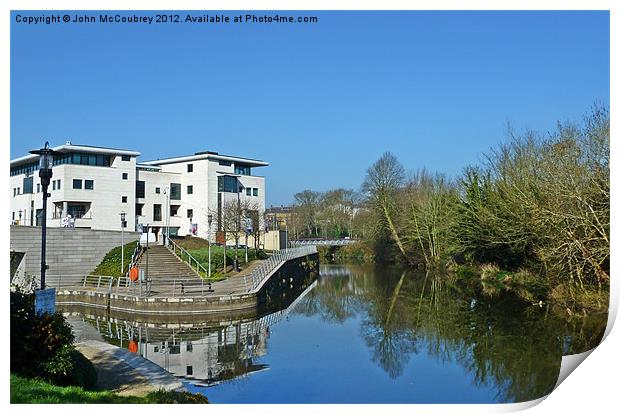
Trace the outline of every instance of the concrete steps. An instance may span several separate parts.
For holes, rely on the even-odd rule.
[[[196,272],[178,258],[164,246],[155,245],[157,246],[149,246],[148,251],[148,276],[154,279],[180,279],[194,278],[199,279],[200,277]],[[138,264],[139,269],[146,269],[147,256],[147,252],[144,252]]]

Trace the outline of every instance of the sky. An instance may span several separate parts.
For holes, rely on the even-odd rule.
[[[307,189],[322,191],[337,188],[359,189],[367,168],[387,150],[395,154],[408,171],[423,168],[456,177],[465,166],[479,163],[484,153],[506,139],[507,124],[518,130],[553,131],[558,121],[580,121],[594,104],[610,105],[609,13],[604,11],[410,12],[279,12],[289,16],[318,16],[318,23],[226,24],[190,23],[83,23],[29,24],[16,22],[16,16],[41,16],[41,12],[11,12],[10,156],[15,159],[49,140],[52,147],[66,142],[138,150],[143,161],[209,150],[268,161],[270,166],[253,169],[253,174],[266,176],[266,205],[291,204],[294,193]],[[121,15],[153,16],[159,13],[140,11]],[[215,12],[191,12],[194,17]],[[74,16],[75,12],[46,13]],[[177,12],[183,21],[187,12]],[[225,12],[231,18],[240,12]]]

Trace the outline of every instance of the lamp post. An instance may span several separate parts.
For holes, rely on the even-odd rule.
[[[41,290],[45,289],[46,255],[46,224],[47,200],[50,195],[47,192],[52,175],[53,159],[54,151],[49,148],[49,142],[46,141],[43,149],[29,151],[33,154],[39,155],[39,175],[43,191],[42,227],[41,258]]]
[[[234,271],[239,272],[238,259],[239,236],[239,232],[241,227],[240,222],[241,218],[240,209],[240,192],[242,191],[243,187],[241,184],[239,179],[237,177],[237,208],[236,233],[235,237],[236,243],[235,248],[235,252]]]
[[[208,278],[211,278],[211,239],[210,241],[211,233],[211,227],[213,218],[213,214],[208,214]]]
[[[120,213],[121,223],[121,276],[123,276],[124,272],[124,230],[125,224],[126,212],[122,212]]]
[[[166,198],[166,219],[165,223],[166,227],[165,236],[165,245],[167,246],[169,243],[168,238],[169,240],[169,227],[170,211],[169,196],[167,193],[166,189],[164,189],[163,192]]]

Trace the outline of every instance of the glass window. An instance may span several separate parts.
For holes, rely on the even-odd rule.
[[[128,173],[122,173],[122,178],[123,180],[127,180],[128,178]]]
[[[189,173],[193,172],[193,164],[187,164],[187,172]]]
[[[153,220],[156,221],[161,221],[162,219],[162,205],[160,204],[154,204],[153,209]]]
[[[33,177],[27,177],[23,179],[23,183],[24,193],[29,193],[29,194],[33,193]]]
[[[68,204],[67,209],[67,214],[72,216],[70,217],[75,218],[82,218],[85,216],[86,210],[86,206],[82,204]]]
[[[136,215],[141,216],[142,216],[143,208],[144,204],[136,204]]]
[[[73,179],[73,189],[82,189],[82,180],[78,179]]]
[[[237,191],[238,181],[236,177],[230,176],[218,176],[218,192],[227,192],[236,193]]]
[[[246,188],[246,196],[250,196],[252,195],[251,192],[251,188],[247,187],[249,188]]]
[[[193,194],[193,185],[188,185],[187,188],[187,194]]]
[[[56,180],[52,181],[52,190],[56,190],[56,181],[54,181]]]
[[[254,188],[252,189],[253,193],[253,196],[258,196],[259,194],[259,190],[258,188]]]
[[[235,164],[235,174],[246,175],[251,175],[251,167],[247,165],[239,164]]]
[[[193,366],[186,366],[186,375],[191,376],[193,375]]]
[[[187,217],[191,219],[192,217],[193,219],[193,209],[187,209]]]
[[[181,198],[181,184],[177,183],[171,183],[170,186],[170,199],[173,200],[180,200]]]
[[[155,187],[155,192],[156,194],[160,194],[160,187]]]
[[[13,197],[15,197],[17,193],[16,190],[18,189],[14,188],[13,189]]]
[[[136,181],[136,197],[139,198],[144,198],[145,196],[145,181]]]
[[[220,160],[219,163],[220,166],[231,166],[232,164],[232,162],[230,161],[226,161]]]
[[[127,155],[122,155],[121,157],[122,161],[129,161],[131,160],[131,156]]]
[[[57,189],[60,190],[61,188],[61,181],[59,178],[57,181]]]
[[[84,188],[88,190],[93,190],[94,188],[94,180],[85,180],[84,183]]]
[[[127,196],[122,196],[122,203],[127,203]]]

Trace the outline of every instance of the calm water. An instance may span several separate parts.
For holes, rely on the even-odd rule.
[[[222,321],[160,322],[136,321],[126,317],[84,316],[110,341],[127,348],[137,347],[140,354],[185,380],[189,390],[204,393],[213,403],[481,403],[525,401],[541,397],[552,390],[557,379],[562,354],[582,352],[598,344],[606,325],[606,314],[571,320],[559,317],[545,307],[524,305],[507,295],[492,298],[441,282],[431,276],[389,268],[347,265],[322,266],[319,279],[305,285],[260,317]]]

